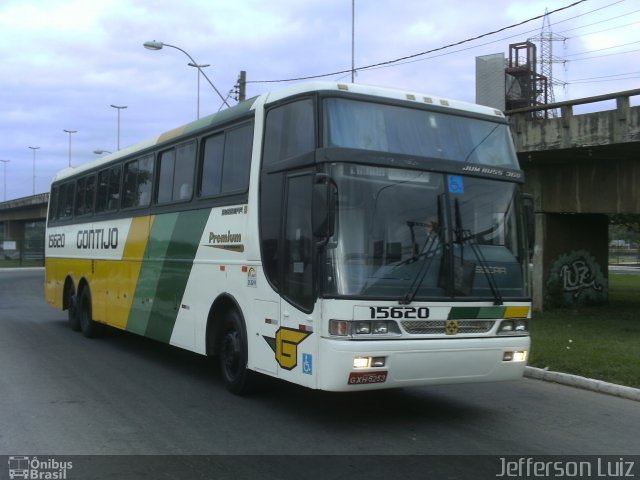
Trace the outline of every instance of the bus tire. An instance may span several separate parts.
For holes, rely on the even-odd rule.
[[[77,308],[79,320],[80,328],[84,336],[88,338],[94,338],[99,336],[102,332],[102,325],[94,321],[92,317],[92,310],[91,295],[88,287],[85,287],[82,291]]]
[[[240,316],[236,310],[232,309],[224,315],[219,341],[219,350],[220,369],[225,387],[232,393],[238,395],[243,395],[251,393],[256,390],[257,383],[256,373],[247,369],[248,352],[246,330],[243,322]]]
[[[78,313],[77,302],[77,297],[74,293],[73,288],[69,287],[66,291],[65,296],[65,303],[67,307],[67,311],[68,323],[70,327],[73,331],[79,331],[81,330],[79,317]]]

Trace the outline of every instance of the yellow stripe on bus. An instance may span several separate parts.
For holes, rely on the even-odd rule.
[[[104,302],[105,322],[117,328],[125,329],[127,324],[138,280],[152,225],[155,217],[151,216],[133,218],[124,249],[122,261],[110,261],[100,262],[99,268],[100,272],[96,271],[96,277],[107,281],[106,288],[98,290],[105,292],[104,297],[96,300]]]
[[[505,308],[504,318],[527,318],[529,313],[529,307],[525,306],[509,306]]]

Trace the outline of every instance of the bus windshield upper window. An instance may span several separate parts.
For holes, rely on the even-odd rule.
[[[425,110],[360,101],[332,98],[325,100],[324,135],[324,146],[350,148],[420,156],[439,159],[451,160],[512,168],[518,168],[517,159],[511,138],[508,125],[487,120]]]
[[[315,147],[315,133],[313,99],[304,99],[274,108],[267,113],[264,146],[264,163],[268,165],[312,151]]]

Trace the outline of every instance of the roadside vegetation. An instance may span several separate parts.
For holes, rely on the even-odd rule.
[[[609,274],[609,305],[597,307],[593,306],[587,307],[556,309],[534,314],[531,324],[532,348],[529,365],[536,367],[597,379],[617,384],[640,388],[640,275]]]

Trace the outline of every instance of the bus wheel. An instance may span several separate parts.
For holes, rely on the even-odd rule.
[[[65,295],[66,296],[65,303],[67,307],[68,322],[70,327],[73,331],[81,331],[80,322],[78,313],[77,302],[77,297],[74,293],[72,288],[67,288]]]
[[[92,319],[92,312],[91,295],[88,287],[85,287],[81,293],[79,303],[77,307],[80,327],[84,336],[88,338],[94,338],[98,336],[102,333],[102,325],[99,324]]]
[[[220,365],[224,384],[229,391],[237,395],[242,395],[253,392],[256,386],[256,374],[247,369],[247,364],[248,352],[246,334],[244,325],[237,311],[231,310],[224,316],[221,335],[219,338]]]

